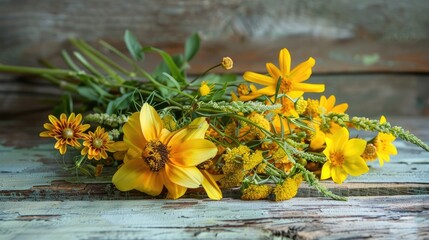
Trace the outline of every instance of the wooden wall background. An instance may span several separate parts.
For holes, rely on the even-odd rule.
[[[218,62],[224,56],[232,57],[235,63],[234,72],[239,74],[247,70],[265,72],[265,62],[277,62],[278,51],[285,46],[291,51],[293,66],[311,56],[317,61],[312,82],[325,82],[327,86],[326,94],[336,93],[339,102],[350,102],[349,113],[353,115],[367,115],[377,117],[381,114],[390,115],[429,116],[429,3],[424,0],[401,1],[367,0],[358,1],[336,0],[315,1],[307,0],[222,0],[218,1],[200,0],[138,0],[126,1],[104,0],[79,1],[75,0],[0,0],[0,63],[20,65],[37,66],[37,61],[42,58],[55,63],[59,62],[59,52],[70,47],[67,40],[71,38],[82,38],[95,45],[101,38],[125,51],[122,39],[125,29],[130,29],[144,45],[153,45],[164,48],[171,53],[182,51],[182,43],[192,32],[199,32],[203,40],[201,51],[191,65],[191,72],[196,74]],[[55,90],[32,79],[17,80],[11,75],[0,75],[0,113],[19,113],[36,109],[35,105],[47,106],[51,104],[34,96],[48,92],[53,100],[57,96]],[[10,103],[18,101],[27,102],[31,99],[33,104],[24,104],[20,109]],[[25,93],[17,99],[12,93]],[[149,59],[150,64],[157,59]]]

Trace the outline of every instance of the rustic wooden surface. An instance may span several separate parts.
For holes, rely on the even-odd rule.
[[[326,83],[326,95],[335,94],[339,103],[348,102],[350,115],[369,116],[378,119],[383,113],[392,124],[404,126],[429,144],[429,31],[429,4],[424,0],[399,1],[367,0],[357,2],[330,0],[321,2],[296,0],[264,0],[180,1],[166,0],[154,1],[142,0],[118,2],[112,0],[74,1],[38,0],[0,0],[0,63],[35,66],[41,57],[61,66],[59,52],[64,48],[72,50],[67,38],[82,38],[94,45],[102,39],[125,51],[122,38],[125,29],[131,29],[144,45],[155,45],[173,53],[182,51],[182,43],[192,32],[198,32],[203,39],[201,51],[191,63],[191,73],[196,74],[215,64],[225,55],[231,56],[235,61],[233,72],[240,74],[248,70],[266,73],[265,62],[276,62],[279,49],[285,47],[290,49],[294,66],[311,56],[317,60],[311,82]],[[395,142],[400,153],[381,169],[376,162],[371,163],[371,172],[359,178],[350,177],[342,186],[324,180],[324,185],[337,194],[348,196],[349,201],[341,202],[321,197],[319,193],[303,183],[295,199],[278,203],[269,201],[241,201],[239,189],[225,190],[223,201],[210,201],[200,189],[191,191],[181,200],[165,200],[163,194],[156,199],[135,191],[121,192],[115,189],[108,178],[76,178],[62,169],[62,158],[54,149],[51,139],[40,139],[38,135],[62,92],[49,84],[31,76],[15,76],[0,74],[0,239],[185,239],[190,238],[213,239],[429,239],[429,153],[402,141]],[[160,59],[149,55],[143,66],[150,68]]]

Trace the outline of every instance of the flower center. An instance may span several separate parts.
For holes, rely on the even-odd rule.
[[[291,91],[292,89],[292,81],[287,77],[282,77],[280,85],[280,89],[282,93],[287,93]]]
[[[66,139],[70,139],[74,137],[74,131],[70,128],[66,128],[64,129],[63,129],[62,133],[62,137]]]
[[[164,167],[167,162],[169,158],[169,152],[166,145],[164,145],[161,141],[157,140],[152,140],[147,143],[144,150],[142,154],[142,157],[144,160],[149,166],[152,171],[157,172]]]
[[[93,141],[92,146],[93,144],[93,147],[97,148],[101,148],[103,145],[103,140],[99,138],[95,138]]]
[[[336,152],[332,152],[332,154],[331,152],[329,158],[330,160],[332,165],[335,166],[342,166],[344,162],[344,155],[341,153]]]

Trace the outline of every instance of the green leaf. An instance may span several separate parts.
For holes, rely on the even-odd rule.
[[[199,33],[194,33],[188,38],[185,44],[184,54],[186,62],[187,61],[189,61],[195,56],[199,49],[200,45],[200,38],[198,34]]]
[[[143,60],[144,56],[143,52],[141,51],[142,49],[142,47],[137,38],[133,35],[131,31],[127,30],[125,32],[124,39],[126,46],[129,52],[135,61],[136,60]]]
[[[181,74],[181,72],[179,68],[176,64],[171,56],[166,52],[160,49],[152,47],[146,47],[142,49],[143,52],[147,52],[152,51],[157,52],[163,59],[165,63],[166,64],[167,64],[169,71],[170,69],[171,74],[178,82],[183,84],[184,86],[186,83],[185,77]]]
[[[114,100],[109,102],[108,107],[107,105],[106,113],[110,115],[115,113],[116,114],[119,110],[123,110],[128,108],[130,104],[130,99],[134,93],[135,92],[129,92],[119,97]]]
[[[164,71],[163,75],[166,76],[169,81],[167,83],[169,87],[171,84],[172,83],[179,91],[180,89],[180,85],[178,81],[173,77],[169,74],[165,72]]]

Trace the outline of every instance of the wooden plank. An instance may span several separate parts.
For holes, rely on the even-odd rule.
[[[0,62],[10,64],[35,65],[38,58],[44,58],[58,62],[56,57],[62,48],[71,48],[65,41],[69,38],[82,38],[95,44],[99,39],[103,39],[124,50],[122,38],[125,29],[131,29],[144,45],[153,45],[164,48],[171,53],[181,52],[184,40],[194,32],[199,32],[203,39],[202,52],[193,63],[192,72],[199,73],[217,63],[225,55],[229,55],[235,59],[235,72],[254,71],[265,71],[265,62],[276,62],[279,49],[286,47],[291,50],[294,65],[311,56],[317,59],[316,72],[429,72],[429,66],[429,34],[427,30],[429,23],[429,6],[425,0],[413,0],[406,3],[402,1],[365,0],[358,3],[333,1],[321,2],[293,0],[245,1],[183,1],[168,0],[156,1],[140,0],[118,4],[113,0],[76,1],[70,0],[61,1],[49,0],[34,1],[22,0],[18,1],[1,1],[0,38]],[[154,58],[149,58],[146,64],[153,65]]]
[[[328,200],[299,198],[277,203],[264,201],[244,201],[232,199],[226,199],[222,201],[210,201],[193,199],[171,200],[87,201],[65,201],[23,202],[5,201],[0,206],[0,233],[3,239],[33,239],[37,237],[45,239],[134,239],[138,238],[165,239],[201,238],[206,239],[220,238],[225,239],[310,239],[355,239],[359,238],[382,239],[404,238],[409,239],[425,239],[429,237],[429,195],[415,196],[375,197],[354,197],[345,202]]]

